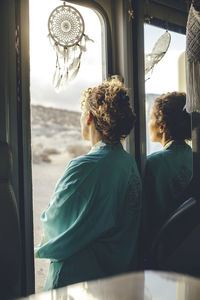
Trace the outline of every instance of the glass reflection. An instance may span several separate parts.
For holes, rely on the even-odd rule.
[[[186,97],[185,93],[172,92],[172,93],[163,94],[156,99],[151,110],[149,124],[148,124],[150,136],[152,142],[159,142],[163,147],[161,151],[158,151],[148,156],[146,163],[144,179],[144,192],[147,209],[148,236],[153,238],[167,219],[186,199],[182,196],[192,177],[192,149],[186,142],[191,139],[191,123],[190,116],[184,108],[186,101]]]
[[[162,37],[171,35],[171,39],[169,48],[166,47],[165,55],[155,64],[152,70],[147,74],[145,87],[146,93],[146,113],[147,135],[147,158],[144,177],[144,194],[147,214],[148,242],[151,243],[156,234],[170,215],[186,200],[184,193],[192,177],[192,150],[188,141],[191,141],[191,125],[190,116],[184,108],[186,103],[185,86],[185,73],[184,64],[185,36],[172,32],[168,33],[166,30],[149,25],[144,25],[145,37],[145,54],[152,52]]]

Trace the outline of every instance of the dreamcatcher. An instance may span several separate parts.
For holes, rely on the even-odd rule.
[[[145,75],[146,75],[151,71],[153,71],[154,66],[161,60],[167,51],[169,47],[171,39],[171,36],[167,30],[157,41],[155,44],[151,53],[145,55]]]
[[[48,24],[49,35],[48,36],[51,44],[56,53],[56,69],[53,78],[53,84],[56,90],[58,91],[65,85],[76,77],[79,72],[82,54],[84,52],[87,50],[86,45],[88,41],[93,41],[84,33],[85,29],[84,21],[79,11],[75,8],[64,3],[64,4],[55,8],[52,12],[49,17]]]

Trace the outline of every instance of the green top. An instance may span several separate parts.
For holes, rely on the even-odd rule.
[[[147,219],[147,223],[148,237],[150,237],[156,233],[164,223],[169,216],[185,199],[181,199],[181,196],[191,179],[192,173],[192,150],[190,146],[184,142],[171,141],[164,147],[162,151],[155,152],[147,157],[144,180],[144,190]]]
[[[87,280],[111,275],[129,270],[130,266],[136,267],[137,255],[137,243],[140,220],[141,206],[141,181],[134,158],[124,150],[121,144],[112,144],[100,141],[96,144],[87,155],[75,159],[70,162],[64,174],[57,184],[48,208],[43,213],[41,217],[44,233],[44,238],[42,244],[36,250],[36,257],[45,258],[49,258],[51,262],[49,271],[45,287],[45,290]]]

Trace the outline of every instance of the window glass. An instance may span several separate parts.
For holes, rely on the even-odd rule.
[[[100,20],[96,13],[92,10],[81,6],[71,5],[78,9],[82,15],[85,22],[85,32],[94,42],[87,42],[87,51],[83,53],[82,57],[80,70],[76,78],[63,90],[57,93],[52,84],[52,80],[56,65],[56,54],[49,42],[48,35],[48,19],[50,14],[57,6],[61,5],[58,1],[52,0],[45,1],[35,0],[30,0],[30,76],[31,108],[32,116],[31,120],[32,136],[32,165],[33,187],[34,227],[34,244],[37,245],[41,241],[42,233],[40,218],[41,213],[47,206],[57,181],[64,171],[70,160],[89,151],[89,143],[82,141],[80,125],[80,105],[79,101],[82,91],[101,82],[103,70],[102,61],[102,28]],[[35,259],[35,268],[36,292],[42,291],[49,264],[48,260]]]
[[[146,105],[147,143],[147,155],[153,152],[161,150],[162,146],[160,143],[152,142],[151,143],[148,130],[148,126],[150,115],[150,111],[156,97],[164,93],[176,91],[185,92],[186,86],[185,78],[184,57],[184,53],[186,45],[186,40],[185,35],[169,31],[171,37],[171,41],[168,49],[166,53],[163,57],[153,68],[146,76],[145,81]],[[157,41],[166,31],[166,30],[150,25],[146,24],[144,26],[145,52],[145,54],[150,54],[154,46]]]

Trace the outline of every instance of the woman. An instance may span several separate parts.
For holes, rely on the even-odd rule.
[[[184,108],[186,101],[185,93],[174,92],[161,95],[161,96],[156,99],[151,111],[149,126],[150,137],[152,142],[160,142],[164,150],[153,153],[147,157],[144,180],[144,188],[147,216],[148,240],[152,238],[170,214],[185,200],[182,196],[185,189],[190,181],[192,174],[192,152],[191,147],[185,142],[191,139],[191,129],[190,116]]]
[[[112,80],[103,83],[98,86],[85,91],[81,105],[82,109],[81,120],[82,135],[84,139],[90,141],[92,147],[89,153],[70,162],[63,176],[57,184],[49,206],[43,213],[41,217],[44,233],[43,244],[36,251],[36,257],[51,259],[49,271],[46,282],[45,290],[59,287],[78,282],[112,275],[118,273],[127,271],[131,268],[135,268],[137,263],[137,243],[140,220],[141,204],[140,200],[141,190],[141,183],[136,164],[132,156],[124,150],[120,141],[129,134],[135,123],[135,115],[129,104],[129,98],[126,90],[122,83],[116,80]]]

